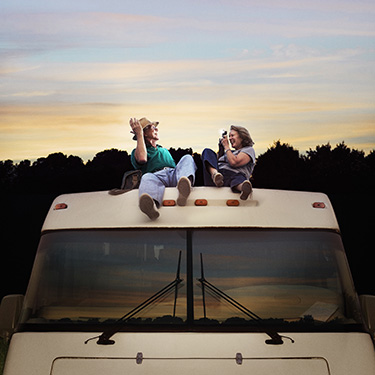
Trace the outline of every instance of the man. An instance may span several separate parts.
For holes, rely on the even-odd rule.
[[[191,155],[184,155],[176,166],[176,164],[168,150],[157,144],[158,138],[158,122],[152,122],[145,118],[138,120],[132,117],[130,120],[131,131],[134,135],[133,139],[137,141],[137,147],[132,151],[131,160],[133,167],[142,171],[142,177],[139,189],[139,204],[141,211],[147,215],[152,220],[157,219],[160,215],[158,209],[162,203],[165,189],[165,187],[177,187],[179,194],[177,201],[178,206],[185,206],[195,180],[195,172],[197,168]]]

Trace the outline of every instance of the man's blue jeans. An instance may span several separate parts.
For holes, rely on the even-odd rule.
[[[195,172],[197,168],[193,158],[191,155],[184,155],[177,164],[175,168],[168,167],[153,173],[147,173],[142,176],[141,182],[139,188],[139,196],[145,193],[149,194],[156,202],[159,207],[162,203],[165,189],[165,187],[176,187],[180,178],[184,176],[189,178],[194,186],[195,178]]]

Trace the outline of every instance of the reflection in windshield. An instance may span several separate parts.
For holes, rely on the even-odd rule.
[[[315,320],[325,322],[337,318],[346,318],[344,295],[351,290],[351,283],[348,277],[342,245],[338,235],[328,232],[252,231],[228,231],[224,232],[200,231],[193,236],[195,279],[199,280],[199,256],[203,252],[205,278],[222,291],[262,319],[282,319],[286,321],[296,321],[308,316]],[[241,313],[230,303],[216,294],[201,288],[203,283],[197,282],[195,290],[195,318],[209,318],[223,323],[230,319],[248,319],[247,314]]]
[[[180,269],[181,279],[185,279],[186,256],[184,232],[131,232],[123,233],[115,231],[106,232],[73,232],[51,233],[43,236],[38,253],[27,296],[28,312],[28,319],[34,322],[69,320],[77,322],[116,320],[139,305],[148,298],[171,282],[175,277],[180,252],[182,252]],[[174,315],[186,320],[186,289],[183,283],[179,285],[178,298],[175,306],[174,290],[156,303],[144,310],[136,317],[150,320],[167,315]]]
[[[347,324],[360,322],[356,298],[340,237],[337,233],[312,230],[187,230],[166,230],[67,231],[46,233],[42,236],[26,298],[23,314],[24,328],[29,324],[75,324],[115,323],[122,317],[127,317],[122,323],[127,325],[174,324],[224,325],[253,324],[255,320],[249,316],[249,310],[258,321],[305,322]],[[171,283],[175,284],[160,298],[153,299],[151,304],[142,304]],[[204,260],[204,280],[203,284],[200,253]],[[218,289],[220,293],[213,292],[213,288],[204,288],[209,284]]]

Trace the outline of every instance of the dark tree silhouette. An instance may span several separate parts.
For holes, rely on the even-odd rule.
[[[321,146],[317,146],[315,150],[310,149],[307,153],[305,160],[306,169],[308,172],[306,176],[306,183],[309,188],[314,191],[322,191],[326,193],[340,192],[347,193],[351,192],[368,191],[371,185],[371,178],[374,174],[374,169],[371,170],[371,166],[366,161],[364,151],[351,150],[343,141],[333,149],[329,143]]]
[[[4,161],[0,161],[0,190],[3,191],[7,191],[13,184],[15,176],[16,166],[14,165],[12,160],[8,160]]]
[[[169,151],[171,154],[173,158],[176,163],[177,164],[183,156],[189,154],[189,155],[193,155],[193,151],[191,148],[185,149],[178,148],[177,150],[173,148],[170,148]]]
[[[54,153],[45,158],[39,158],[31,165],[30,161],[26,160],[17,165],[14,176],[12,190],[16,192],[23,192],[46,193],[75,192],[79,191],[84,187],[82,184],[82,173],[84,169],[84,164],[81,158],[70,155],[69,157],[61,153]]]
[[[117,187],[120,187],[124,172],[134,169],[131,164],[130,156],[126,151],[122,151],[115,149],[110,149],[96,154],[92,161],[87,162],[85,170],[85,179],[86,191],[107,190]]]
[[[349,192],[371,192],[375,187],[375,151],[371,151],[369,155],[365,156],[364,152],[349,148],[343,141],[334,148],[329,144],[319,146],[306,152],[306,155],[302,155],[288,143],[281,143],[279,139],[264,153],[258,156],[253,176],[254,187],[280,189],[319,191],[328,193]],[[90,161],[85,164],[78,156],[67,156],[61,153],[54,153],[45,158],[39,158],[33,164],[27,159],[15,165],[12,160],[0,161],[0,190],[4,192],[65,193],[85,191],[105,190],[120,186],[123,174],[127,171],[133,169],[130,159],[130,155],[125,151],[113,149],[100,152]],[[176,163],[186,154],[192,155],[198,168],[196,175],[196,185],[202,185],[202,166],[201,157],[191,149],[171,148],[170,151]]]
[[[288,189],[301,190],[304,186],[304,165],[303,160],[300,156],[298,151],[288,144],[284,143],[283,144],[278,140],[263,154],[259,156],[253,173],[254,185],[256,187],[279,189]]]

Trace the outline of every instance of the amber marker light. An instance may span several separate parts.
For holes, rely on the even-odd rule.
[[[169,200],[163,200],[163,206],[170,207],[174,206],[176,205],[176,201],[171,199]]]
[[[196,199],[195,201],[195,205],[198,206],[207,206],[208,202],[206,199]]]
[[[322,208],[322,209],[326,208],[326,206],[324,202],[315,202],[312,204],[313,208]]]
[[[56,204],[54,208],[54,210],[58,210],[67,209],[68,207],[69,206],[65,203],[58,203],[60,204]]]

